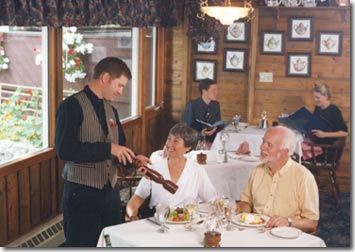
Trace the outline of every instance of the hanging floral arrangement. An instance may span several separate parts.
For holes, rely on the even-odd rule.
[[[3,40],[3,33],[0,33],[0,71],[3,70],[4,70],[8,69],[10,60],[9,59],[8,57],[5,57],[5,50],[2,44]]]
[[[64,78],[70,82],[75,83],[77,79],[84,79],[86,75],[85,66],[80,56],[92,53],[93,49],[93,43],[86,43],[83,39],[83,35],[77,32],[77,27],[71,27],[67,28],[63,27],[63,62]]]

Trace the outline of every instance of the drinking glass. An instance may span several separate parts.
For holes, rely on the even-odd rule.
[[[167,229],[165,225],[165,224],[170,212],[170,208],[168,205],[162,204],[158,204],[156,207],[156,217],[160,223],[160,227],[157,231],[160,233],[164,233],[169,231]]]
[[[227,222],[226,229],[227,231],[231,231],[234,230],[233,226],[231,225],[232,215],[233,217],[235,212],[236,206],[235,202],[228,200],[229,201],[225,201],[224,208],[224,212],[225,218]]]
[[[195,198],[187,198],[184,202],[184,208],[188,211],[190,219],[190,220],[189,224],[185,227],[186,230],[191,231],[193,230],[193,221],[196,209],[197,209],[197,199]]]

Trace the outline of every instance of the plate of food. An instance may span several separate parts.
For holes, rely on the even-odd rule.
[[[215,211],[216,210],[214,205],[207,203],[202,203],[198,204],[197,208],[197,212],[204,213],[210,213]]]
[[[166,223],[173,224],[185,224],[189,222],[190,222],[190,217],[188,211],[184,208],[177,207],[176,209],[170,211],[169,215],[167,219]]]
[[[277,228],[273,228],[270,230],[270,234],[271,234],[274,236],[281,238],[290,239],[294,239],[299,237],[302,233],[302,231],[296,228],[290,227],[275,227]]]
[[[239,159],[243,161],[250,162],[256,162],[260,161],[260,157],[258,156],[253,156],[243,155],[245,156],[241,156]]]
[[[236,224],[241,226],[252,227],[260,227],[265,226],[265,225],[269,219],[269,217],[264,215],[253,213],[246,213],[244,212],[237,215],[233,218],[232,217],[232,222]]]

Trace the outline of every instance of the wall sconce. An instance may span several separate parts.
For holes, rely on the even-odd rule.
[[[236,20],[243,18],[247,18],[247,22],[248,21],[255,17],[254,16],[254,9],[252,5],[252,0],[244,0],[244,7],[236,7],[230,6],[230,0],[225,0],[225,6],[208,6],[208,0],[200,0],[200,7],[201,13],[196,16],[204,21],[204,16],[207,15],[211,17],[213,17],[219,20],[221,24],[226,25],[230,25]]]

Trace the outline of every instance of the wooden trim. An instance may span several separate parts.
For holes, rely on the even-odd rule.
[[[138,105],[139,109],[139,113],[142,117],[142,122],[141,120],[142,127],[141,131],[143,136],[147,135],[146,134],[147,129],[146,124],[145,108],[146,94],[146,63],[147,65],[146,58],[146,28],[140,28],[139,31],[139,45],[140,51],[139,49],[138,76],[139,76],[138,81],[139,92],[138,99],[139,103]],[[141,149],[136,151],[145,153],[147,140],[144,136],[141,139]]]
[[[38,152],[29,154],[22,157],[6,164],[0,168],[0,177],[5,176],[7,176],[20,170],[24,167],[28,167],[33,165],[38,164],[46,160],[53,159],[56,155],[56,153],[54,148],[49,148]]]
[[[247,111],[247,119],[248,123],[252,124],[254,108],[254,104],[255,82],[255,77],[256,59],[258,47],[257,47],[259,39],[258,36],[259,13],[259,9],[255,9],[255,17],[251,22],[251,34],[250,38],[251,38],[250,42],[251,44],[249,54],[249,59],[250,65],[248,73],[248,84],[247,91],[248,89]]]
[[[156,66],[156,97],[155,106],[159,106],[163,105],[164,101],[164,99],[165,85],[164,85],[166,77],[166,63],[165,61],[166,57],[165,52],[166,54],[165,45],[166,41],[165,34],[165,29],[163,28],[157,28],[157,45]]]
[[[143,121],[142,117],[138,116],[136,117],[134,117],[129,120],[123,122],[122,125],[123,129],[127,129],[135,127],[134,126],[142,124],[142,119]]]

